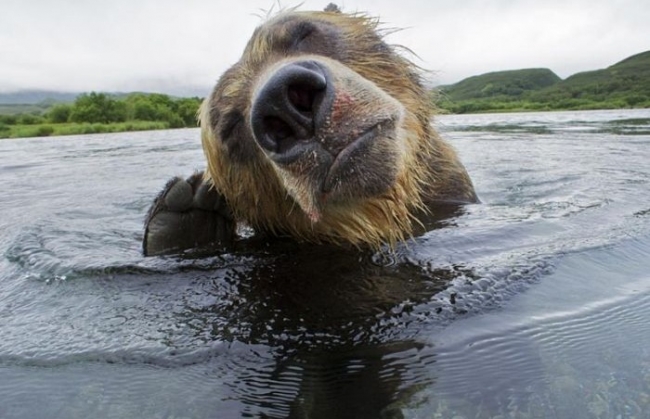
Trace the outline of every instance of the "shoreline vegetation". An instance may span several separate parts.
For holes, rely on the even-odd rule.
[[[650,108],[650,50],[629,57],[605,69],[577,73],[563,80],[549,69],[539,68],[493,72],[467,78],[455,84],[437,87],[431,91],[432,105],[442,114],[519,112]],[[177,98],[162,94],[150,93],[111,94],[91,92],[76,96],[70,93],[58,93],[59,102],[52,99],[12,105],[0,100],[0,138],[36,137],[197,127],[196,114],[202,100],[198,97],[186,98]]]
[[[162,94],[135,93],[124,95],[112,95],[105,93],[92,93],[78,95],[73,103],[57,103],[50,105],[32,106],[37,109],[27,113],[20,112],[21,106],[14,107],[18,112],[0,114],[0,138],[17,138],[88,134],[167,129],[176,128],[197,127],[196,114],[202,100],[198,97],[188,98],[175,98]],[[10,111],[12,107],[4,104],[0,109]]]
[[[464,101],[453,103],[437,104],[438,115],[468,114],[499,113],[551,112],[572,111],[606,110],[625,109],[643,109],[650,108],[650,104],[639,106],[634,106],[621,102],[607,102],[575,101],[565,102],[561,104],[553,104],[555,103],[543,104],[526,101],[504,101],[506,102],[495,101],[491,102],[483,101],[476,102],[472,101]]]
[[[163,122],[155,121],[128,121],[130,122],[112,123],[48,123],[32,125],[15,125],[4,131],[0,131],[0,138],[25,138],[36,137],[79,135],[88,134],[121,132],[140,131],[169,129],[169,125]]]

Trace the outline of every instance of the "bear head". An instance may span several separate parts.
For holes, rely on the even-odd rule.
[[[453,150],[439,138],[431,126],[432,109],[431,96],[423,86],[420,69],[384,40],[377,20],[361,14],[344,14],[333,7],[321,12],[282,11],[256,29],[240,60],[224,73],[199,112],[203,146],[208,165],[207,175],[229,204],[236,218],[257,229],[308,241],[378,246],[383,243],[394,244],[411,234],[420,214],[430,211],[436,200],[472,201],[476,199],[471,182]]]

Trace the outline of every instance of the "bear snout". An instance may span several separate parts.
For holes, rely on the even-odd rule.
[[[283,186],[312,220],[318,219],[321,211],[330,204],[352,202],[382,195],[392,187],[402,166],[403,139],[400,133],[404,115],[404,107],[374,83],[340,62],[321,56],[289,57],[268,67],[253,90],[250,114],[250,124],[254,139],[278,173]]]
[[[315,134],[330,111],[333,95],[333,90],[330,76],[325,67],[312,60],[290,62],[273,71],[272,75],[258,88],[251,109],[251,126],[255,140],[272,159],[287,164],[300,156],[308,144],[314,141]]]

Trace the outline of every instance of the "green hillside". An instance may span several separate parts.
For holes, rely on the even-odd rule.
[[[597,109],[636,107],[650,107],[650,50],[627,58],[605,69],[578,73],[562,80],[549,69],[529,69],[489,73],[465,79],[453,85],[440,87],[440,98],[438,106],[444,110],[455,113],[524,110]]]
[[[461,100],[481,98],[492,98],[501,96],[512,97],[517,97],[527,91],[539,90],[561,81],[561,78],[548,69],[542,68],[538,69],[528,69],[493,72],[477,76],[469,77],[456,84],[442,87],[443,93],[456,100]]]
[[[620,100],[632,106],[650,101],[650,50],[630,57],[605,69],[578,73],[567,78],[556,85],[552,88],[531,96],[532,99],[540,101],[551,100],[558,97],[565,99],[581,99],[599,102],[605,102],[615,100]]]
[[[20,90],[22,91],[8,92],[0,92],[0,105],[13,105],[17,104],[24,105],[38,105],[44,103],[72,103],[79,94],[80,93],[54,91],[48,90]]]

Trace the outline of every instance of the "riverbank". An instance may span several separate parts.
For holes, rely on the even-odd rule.
[[[555,101],[537,102],[522,100],[501,101],[497,100],[482,99],[453,101],[446,98],[441,100],[437,103],[440,113],[451,114],[501,113],[522,112],[572,111],[593,110],[639,109],[650,108],[650,102],[629,104],[629,102],[622,100],[600,101],[600,102],[583,99],[564,99]]]
[[[55,123],[4,125],[0,125],[0,139],[13,138],[39,137],[90,134],[97,133],[106,133],[136,131],[155,130],[170,129],[169,123],[162,121],[134,121],[114,123]]]
[[[5,125],[0,123],[0,139],[75,135],[137,131],[160,130],[174,128],[166,121],[144,121],[134,120],[117,123],[50,123]],[[440,106],[437,110],[437,114],[473,114],[506,113],[547,112],[561,111],[592,110],[629,109],[631,108],[622,106],[600,107],[592,107],[588,106],[580,107],[555,108],[535,106],[527,102],[522,102],[517,105],[513,103],[493,102],[491,104],[483,103],[479,106],[473,106],[457,108]]]

